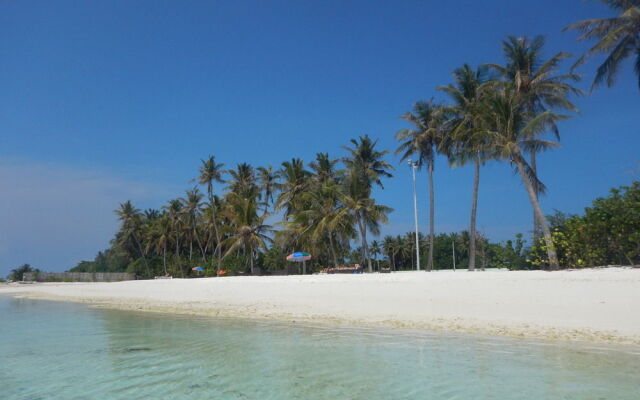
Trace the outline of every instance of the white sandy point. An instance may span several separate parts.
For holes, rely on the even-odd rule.
[[[609,268],[553,272],[535,271],[510,272],[506,271],[468,272],[464,271],[408,272],[384,274],[257,277],[239,277],[134,281],[111,283],[57,283],[26,285],[0,285],[0,293],[39,298],[86,302],[113,308],[190,314],[247,317],[360,325],[381,325],[397,327],[455,331],[564,340],[585,340],[595,342],[619,342],[640,344],[640,269],[622,268]]]

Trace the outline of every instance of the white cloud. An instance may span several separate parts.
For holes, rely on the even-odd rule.
[[[121,202],[130,199],[138,204],[149,203],[151,199],[166,197],[167,191],[158,185],[130,181],[105,172],[85,170],[62,165],[28,162],[20,160],[0,160],[0,276],[6,275],[10,269],[24,263],[46,270],[63,270],[72,267],[80,260],[91,259],[98,251],[107,247],[117,227],[117,221],[113,211]]]

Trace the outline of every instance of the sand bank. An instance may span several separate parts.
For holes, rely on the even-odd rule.
[[[417,329],[443,330],[563,340],[583,340],[595,342],[619,342],[640,344],[640,269],[609,268],[554,272],[532,271],[513,272],[503,271],[471,272],[462,271],[406,272],[386,274],[289,276],[267,277],[238,277],[136,281],[112,283],[47,283],[27,285],[0,285],[0,294],[57,300],[86,302],[101,306],[125,309],[192,314],[258,318],[357,325],[381,325]]]

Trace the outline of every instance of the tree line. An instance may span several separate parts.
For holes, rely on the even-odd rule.
[[[403,160],[411,159],[427,172],[429,196],[429,232],[420,242],[426,253],[426,269],[449,267],[444,254],[451,254],[451,266],[458,246],[461,265],[473,271],[480,261],[481,267],[502,262],[513,268],[533,267],[555,269],[569,265],[580,265],[579,261],[568,261],[570,252],[558,238],[558,231],[574,225],[571,217],[561,226],[550,224],[540,205],[539,198],[546,189],[538,173],[538,153],[557,147],[560,136],[559,123],[578,111],[571,98],[583,94],[575,85],[581,77],[572,71],[594,54],[606,53],[605,61],[598,69],[593,86],[613,84],[622,61],[635,54],[640,64],[640,3],[636,0],[609,0],[603,2],[619,13],[617,17],[581,21],[566,28],[581,32],[579,40],[598,39],[597,44],[575,62],[570,72],[560,72],[560,65],[572,56],[561,51],[546,59],[543,55],[545,40],[542,36],[532,38],[511,36],[502,42],[504,60],[501,64],[463,65],[453,71],[453,81],[436,88],[448,101],[430,99],[416,102],[411,110],[400,117],[411,126],[396,133],[399,145],[395,152]],[[378,149],[377,141],[366,135],[351,140],[344,156],[335,159],[322,152],[309,164],[298,158],[283,162],[278,169],[269,166],[256,168],[244,162],[228,170],[212,156],[202,162],[195,183],[200,184],[157,210],[140,211],[128,200],[116,211],[121,224],[109,250],[99,253],[94,261],[81,263],[73,270],[126,269],[144,276],[152,276],[159,271],[186,276],[194,265],[206,266],[210,272],[226,269],[256,273],[256,269],[266,270],[286,267],[284,258],[288,252],[303,249],[312,253],[317,267],[359,261],[371,272],[382,263],[391,268],[409,268],[408,237],[385,238],[379,243],[370,241],[371,236],[378,236],[392,209],[375,201],[372,190],[392,176],[393,166],[386,160],[387,150]],[[522,238],[492,246],[476,229],[481,166],[491,161],[508,163],[520,177],[532,207],[532,259],[528,259]],[[469,230],[455,235],[436,235],[434,171],[437,157],[444,157],[451,166],[471,165],[474,170]],[[633,261],[627,250],[616,252],[624,260]],[[439,250],[448,239],[453,250]],[[609,256],[601,256],[583,264],[607,260]],[[566,240],[578,240],[576,236],[563,234]]]

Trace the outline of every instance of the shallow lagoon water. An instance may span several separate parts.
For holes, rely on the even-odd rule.
[[[0,297],[0,398],[8,400],[83,399],[388,399],[536,399],[640,399],[640,348],[633,346],[612,346],[545,342],[443,333],[301,325],[243,320],[206,318],[97,309],[78,304]]]

